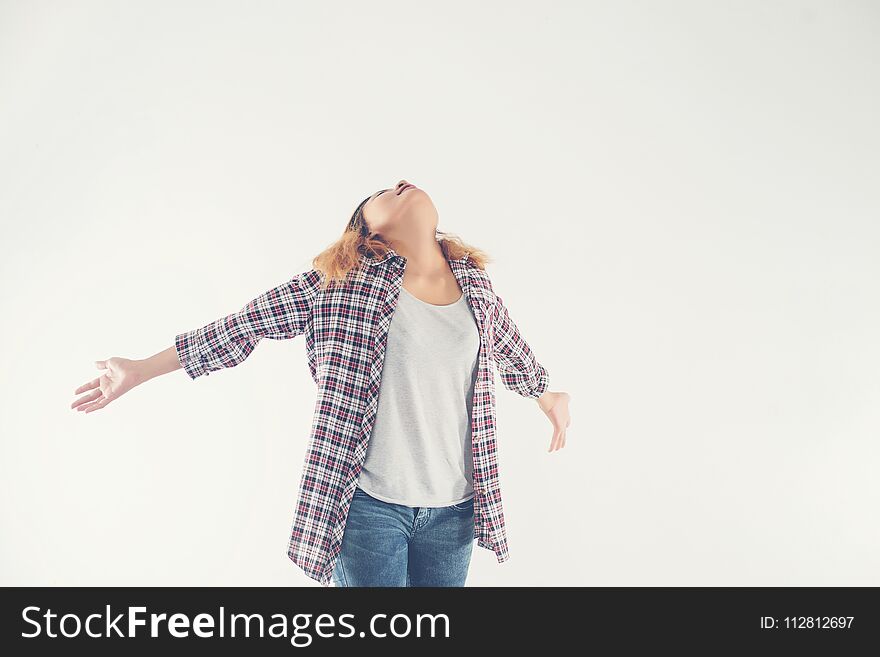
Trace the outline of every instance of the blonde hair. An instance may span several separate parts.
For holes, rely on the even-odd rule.
[[[325,288],[335,281],[344,281],[350,271],[359,266],[361,255],[382,258],[392,246],[379,234],[370,234],[363,217],[362,208],[369,197],[359,204],[341,237],[323,251],[313,258],[312,267],[323,274],[322,288]],[[485,269],[485,265],[492,260],[487,253],[466,243],[459,237],[453,234],[437,230],[438,241],[447,260],[461,258],[468,253],[468,260],[480,269]]]

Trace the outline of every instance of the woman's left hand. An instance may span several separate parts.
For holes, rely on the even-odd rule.
[[[567,428],[570,424],[569,404],[570,396],[567,392],[557,392],[545,391],[537,400],[539,406],[550,419],[554,427],[554,431],[548,453],[557,450],[565,446],[566,432]]]

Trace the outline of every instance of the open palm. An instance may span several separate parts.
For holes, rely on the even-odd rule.
[[[71,408],[88,413],[102,408],[138,384],[136,370],[133,360],[117,357],[113,357],[106,360],[95,361],[97,368],[106,371],[101,376],[81,385],[75,390],[73,394],[92,391],[71,403]]]

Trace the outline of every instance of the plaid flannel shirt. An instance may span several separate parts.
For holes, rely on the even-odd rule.
[[[350,272],[344,283],[334,282],[325,290],[319,289],[323,274],[312,268],[253,299],[237,312],[175,337],[175,346],[180,364],[191,379],[242,363],[263,338],[288,339],[304,335],[309,370],[317,386],[317,396],[288,549],[288,557],[310,577],[327,587],[340,550],[347,515],[374,422],[389,326],[399,295],[407,259],[390,249],[383,257],[360,256],[361,265]],[[509,558],[496,452],[494,363],[505,387],[527,398],[537,399],[548,387],[548,372],[537,360],[512,319],[500,296],[495,294],[487,273],[465,257],[447,260],[475,316],[480,335],[477,373],[472,401],[471,436],[474,467],[474,538],[479,546],[493,551],[499,563]]]

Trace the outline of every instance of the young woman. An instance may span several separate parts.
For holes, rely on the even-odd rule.
[[[183,368],[191,379],[243,363],[262,338],[285,339],[305,335],[308,364],[318,392],[288,551],[289,559],[322,585],[353,586],[464,586],[475,540],[503,562],[509,558],[496,455],[494,368],[507,388],[535,401],[554,426],[549,452],[563,448],[569,423],[569,393],[548,391],[548,374],[521,335],[485,271],[486,255],[437,229],[438,213],[427,193],[404,180],[394,187],[377,191],[359,204],[340,239],[314,259],[311,269],[258,296],[236,312],[175,337],[173,346],[141,361],[116,357],[96,362],[103,375],[77,388],[73,394],[88,392],[70,407],[88,413],[102,408],[132,388],[159,375]]]

